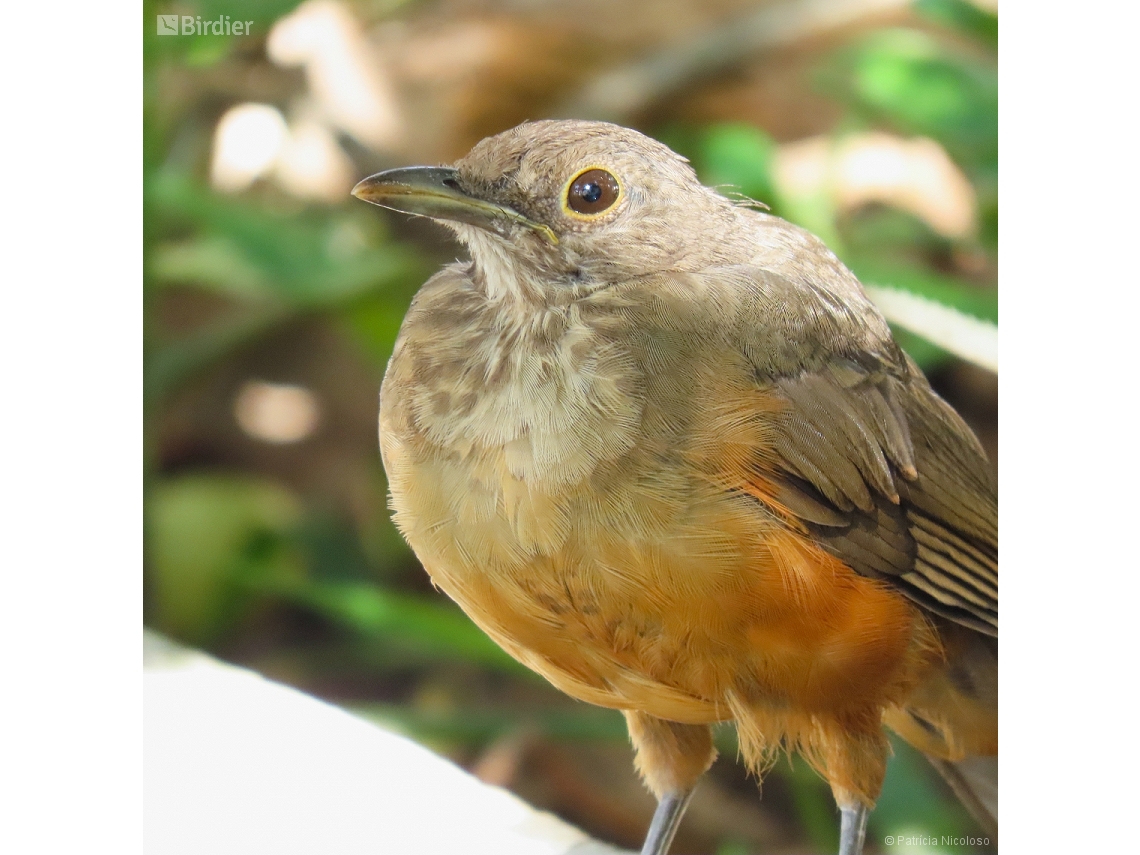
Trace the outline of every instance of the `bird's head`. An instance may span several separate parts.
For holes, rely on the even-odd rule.
[[[649,273],[707,266],[724,242],[739,208],[701,184],[685,159],[662,144],[635,131],[604,122],[551,121],[530,122],[484,140],[451,167],[416,167],[385,171],[361,181],[352,191],[356,197],[387,208],[440,220],[452,228],[469,249],[476,267],[494,289],[588,292]]]

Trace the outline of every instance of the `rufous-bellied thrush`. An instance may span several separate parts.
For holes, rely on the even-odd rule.
[[[352,192],[362,200],[447,223],[470,250],[471,260],[446,266],[422,287],[407,313],[383,382],[379,432],[396,523],[433,579],[506,651],[575,698],[624,711],[640,772],[660,802],[642,852],[666,853],[696,781],[715,759],[710,724],[733,720],[745,762],[759,775],[780,747],[798,750],[829,781],[841,811],[841,854],[860,853],[868,813],[880,793],[889,749],[884,724],[931,757],[973,809],[996,826],[997,675],[997,489],[980,443],[904,352],[852,273],[813,234],[705,188],[682,157],[639,133],[606,123],[541,120],[484,140],[454,166],[390,170],[363,180]]]

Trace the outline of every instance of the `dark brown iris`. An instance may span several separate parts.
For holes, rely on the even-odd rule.
[[[603,169],[590,169],[580,175],[571,183],[567,193],[567,205],[574,212],[586,215],[598,214],[610,208],[616,201],[620,192],[619,184],[613,175]]]

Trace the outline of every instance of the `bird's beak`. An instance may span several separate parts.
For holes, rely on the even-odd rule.
[[[410,214],[465,223],[504,234],[511,224],[520,225],[537,232],[553,245],[558,243],[557,236],[548,226],[535,222],[512,208],[487,201],[468,194],[459,187],[455,169],[443,167],[412,167],[389,170],[373,175],[359,182],[351,192],[356,198],[383,207]]]

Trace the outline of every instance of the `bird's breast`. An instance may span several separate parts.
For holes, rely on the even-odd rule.
[[[443,334],[421,314],[408,319],[388,368],[381,396],[381,443],[397,520],[414,545],[420,528],[443,532],[483,556],[492,546],[503,552],[501,559],[513,562],[556,551],[566,540],[571,524],[568,511],[575,498],[598,491],[597,477],[627,457],[638,441],[642,426],[644,382],[628,349],[604,337],[567,312],[553,313],[513,327],[477,314]]]

